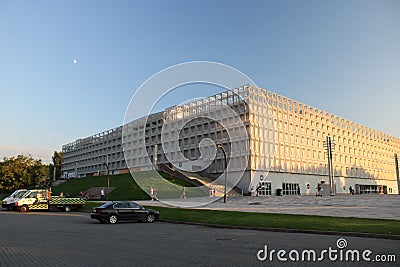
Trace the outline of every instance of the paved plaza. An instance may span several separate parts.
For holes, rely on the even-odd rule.
[[[0,239],[3,243],[0,247],[0,266],[36,266],[40,267],[49,266],[147,266],[285,266],[361,266],[398,266],[397,262],[400,256],[399,245],[400,241],[396,240],[366,238],[337,235],[312,235],[308,234],[229,229],[221,229],[192,225],[174,224],[158,222],[153,224],[145,223],[122,223],[114,225],[102,224],[90,219],[89,215],[84,213],[42,212],[19,213],[2,210],[0,214]],[[321,251],[330,248],[337,249],[339,240],[345,243],[347,249],[362,251],[367,249],[373,252],[370,256],[372,261],[348,261],[330,260],[326,252],[323,261],[310,260],[286,261],[279,261],[274,253],[274,260],[260,261],[257,256],[259,251],[268,246],[268,251],[275,250],[292,250],[303,251],[316,250],[319,256]],[[394,255],[395,259],[390,261],[377,263],[373,261],[377,257]]]
[[[390,219],[400,220],[400,195],[338,195],[334,196],[314,197],[316,196],[274,196],[252,197],[248,196],[240,197],[231,197],[227,199],[227,203],[223,203],[223,199],[210,198],[209,201],[215,201],[199,208],[203,209],[253,212],[270,213],[296,214],[347,217]],[[169,203],[174,203],[178,206],[194,206],[198,203],[205,203],[207,199],[188,198],[184,199],[169,200]],[[143,205],[168,206],[160,201],[138,201]]]

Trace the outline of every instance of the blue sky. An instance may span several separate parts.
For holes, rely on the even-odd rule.
[[[395,136],[400,137],[400,115],[398,102],[400,95],[400,1],[375,1],[293,1],[8,1],[0,0],[0,157],[28,153],[48,161],[53,150],[61,150],[62,145],[122,124],[126,108],[135,90],[153,74],[174,64],[198,60],[213,61],[230,65],[246,74],[261,87]],[[162,103],[174,105],[173,99]],[[78,64],[72,63],[76,57]]]

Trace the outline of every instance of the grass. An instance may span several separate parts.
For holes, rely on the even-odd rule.
[[[171,177],[173,178],[171,179],[169,174],[159,171],[159,174],[165,179],[174,184],[186,187],[195,187],[195,186],[183,180],[179,179],[175,177]]]
[[[221,211],[197,209],[186,209],[157,207],[148,207],[159,210],[162,219],[178,221],[195,222],[211,224],[234,226],[242,226],[266,228],[276,228],[293,229],[310,230],[333,231],[347,232],[370,233],[381,234],[400,235],[400,221],[396,220],[371,219],[357,218],[350,218],[300,215],[278,214],[226,211]]]
[[[135,182],[129,174],[120,174],[116,175],[110,175],[110,187],[117,187],[114,191],[110,193],[109,198],[111,200],[145,200],[150,198]],[[107,184],[107,175],[101,176],[94,176],[76,179],[71,179],[55,187],[52,187],[52,191],[53,195],[58,195],[61,191],[65,194],[68,192],[71,197],[78,196],[80,191],[84,191],[92,187],[105,187]]]
[[[149,206],[148,208],[160,211],[160,218],[166,220],[188,222],[195,222],[199,223],[232,226],[267,228],[294,229],[299,230],[309,230],[332,231],[344,232],[367,233],[379,234],[400,235],[400,221],[396,220],[375,219],[353,218],[332,217],[324,216],[295,215],[285,214],[258,213],[250,212],[223,211],[200,209],[187,209],[159,207]],[[84,211],[90,212],[92,208],[102,205],[98,202],[88,202],[85,206]]]
[[[149,195],[143,191],[129,173],[127,174],[110,175],[110,187],[118,187],[110,193],[109,198],[111,200],[146,200],[150,199]],[[145,188],[149,188],[154,184],[158,184],[161,186],[157,190],[159,196],[162,196],[164,190],[166,194],[172,194],[172,197],[179,197],[181,193],[181,186],[189,187],[194,191],[199,190],[194,186],[186,182],[175,177],[171,180],[168,174],[161,172],[160,173],[164,179],[161,179],[161,183],[158,181],[159,177],[153,177],[155,172],[141,172],[143,173],[138,173],[136,179],[142,179]],[[93,176],[76,179],[72,179],[52,188],[53,195],[59,195],[61,191],[65,194],[68,193],[71,197],[78,196],[80,191],[85,191],[92,187],[106,187],[107,183],[107,175],[100,176]]]

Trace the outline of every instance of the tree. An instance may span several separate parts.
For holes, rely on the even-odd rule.
[[[60,152],[54,151],[52,158],[52,162],[54,163],[49,165],[50,177],[53,179],[60,179],[61,175],[62,158],[63,156],[62,152]],[[54,175],[54,167],[55,169],[55,178]]]
[[[46,165],[42,164],[41,160],[34,159],[30,156],[19,155],[15,157],[8,158],[4,157],[2,162],[0,164],[0,191],[11,191],[15,190],[19,188],[25,188],[37,185],[44,183],[47,179],[47,173],[48,173]]]

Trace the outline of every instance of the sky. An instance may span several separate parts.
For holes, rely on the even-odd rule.
[[[179,63],[194,61],[212,61],[229,65],[248,75],[258,86],[391,135],[400,137],[400,115],[398,102],[400,97],[400,1],[380,0],[348,0],[320,1],[316,0],[250,1],[102,1],[10,1],[0,0],[0,158],[26,153],[49,163],[54,150],[60,151],[64,144],[122,125],[127,107],[136,90],[150,77],[163,69]],[[161,101],[167,107],[176,104],[173,97]]]

